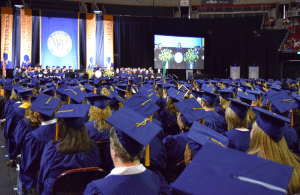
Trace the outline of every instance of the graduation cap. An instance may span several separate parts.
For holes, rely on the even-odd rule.
[[[201,90],[205,92],[210,92],[210,94],[213,90],[213,86],[211,85],[202,85],[202,86]]]
[[[283,90],[284,92],[290,95],[291,94],[295,91],[296,91],[296,89],[288,87],[284,87]]]
[[[3,89],[8,91],[12,91],[13,89],[12,85],[5,85],[4,84]]]
[[[83,85],[87,84],[89,82],[88,79],[83,79],[78,82],[81,83]]]
[[[174,104],[176,108],[180,111],[182,120],[185,124],[185,125],[190,126],[193,122],[202,118],[204,118],[206,112],[205,111],[197,101],[193,98],[190,98]]]
[[[205,91],[202,97],[202,98],[206,100],[209,105],[215,105],[218,97],[219,97],[218,94],[207,92]]]
[[[238,101],[234,99],[228,98],[230,99],[227,99],[231,101],[229,105],[229,106],[237,115],[237,116],[243,120],[246,119],[248,111],[248,108],[252,106],[251,105]]]
[[[182,101],[185,95],[186,94],[173,88],[170,89],[173,89],[168,91],[168,95],[171,99],[173,101],[177,102]]]
[[[123,101],[123,105],[128,107],[137,112],[145,117],[150,117],[153,113],[157,112],[160,108],[149,98],[141,94],[136,94],[134,95],[124,102]]]
[[[203,96],[204,92],[203,91],[199,91],[193,90],[191,92],[194,97],[197,98],[199,97],[200,98]]]
[[[255,96],[255,95],[245,92],[238,91],[238,95],[242,102],[244,102],[251,105],[253,100],[255,103],[257,100]]]
[[[119,96],[117,92],[113,91],[110,90],[110,96],[111,100],[109,100],[110,104],[113,105],[114,105],[119,102],[123,102],[123,99]]]
[[[106,108],[108,104],[107,101],[111,99],[112,98],[106,97],[108,96],[99,95],[92,93],[90,93],[86,95],[86,97],[90,104],[96,107],[101,109],[105,109]]]
[[[70,98],[72,104],[77,104],[75,103],[80,104],[85,98],[86,94],[79,89],[74,89],[76,88],[72,89],[66,91],[66,96],[67,94]]]
[[[221,94],[219,95],[225,99],[232,98],[233,96],[233,91],[231,90],[219,90],[218,92]]]
[[[32,87],[30,88],[38,87],[38,83],[36,82],[30,82],[32,83],[28,83],[27,86]]]
[[[299,104],[292,98],[284,92],[282,91],[283,92],[272,93],[272,95],[269,95],[267,96],[272,105],[273,106],[277,109],[271,110],[274,111],[272,112],[277,111],[274,113],[281,114],[285,112],[293,109],[299,107]]]
[[[293,171],[293,167],[261,158],[254,155],[250,155],[242,152],[231,149],[226,149],[210,142],[207,142],[184,170],[173,184],[171,184],[171,187],[181,192],[188,194],[201,194],[202,191],[206,195],[226,194],[235,195],[247,194],[264,195],[273,195],[286,194]]]
[[[114,88],[121,98],[122,96],[123,99],[127,99],[126,95],[124,95],[128,92],[127,91],[117,87],[114,87]]]
[[[52,82],[48,83],[45,84],[46,87],[50,87],[54,86],[54,83]]]
[[[253,107],[253,111],[255,112],[256,116],[256,122],[259,127],[270,137],[276,142],[278,143],[282,138],[284,133],[284,131],[281,127],[285,125],[285,123],[290,123],[290,119],[286,117],[280,115],[266,110],[258,107]]]
[[[29,95],[31,98],[31,103],[32,103],[37,99],[38,95],[29,94],[31,95]]]
[[[16,89],[18,94],[21,98],[22,100],[26,100],[29,96],[29,95],[33,93],[31,92],[35,89],[31,88],[23,88],[19,87],[17,88]]]
[[[136,112],[128,107],[124,106],[109,117],[105,121],[115,127],[116,134],[120,142],[127,152],[133,157],[134,157],[140,153],[144,147],[148,145],[155,136],[161,131],[161,127],[160,127],[155,124],[148,118],[146,118],[137,112]]]
[[[88,117],[88,113],[90,108],[90,105],[88,104],[69,104],[67,105],[62,105],[55,117],[56,118],[63,118],[66,124],[71,127],[77,130],[83,130],[83,128]]]
[[[66,95],[66,91],[71,89],[65,88],[59,88],[57,89],[56,90],[57,94],[60,100],[65,101],[68,97],[68,95]]]
[[[190,149],[191,149],[194,155],[196,155],[201,148],[202,146],[206,144],[206,142],[211,141],[225,148],[227,148],[229,143],[229,138],[217,132],[212,129],[201,124],[197,122],[193,122],[192,126],[189,132],[187,137],[189,142]]]
[[[95,87],[94,86],[89,84],[85,84],[83,87],[88,93],[91,92],[95,91],[93,90],[97,88]]]
[[[39,113],[41,117],[45,120],[49,120],[53,118],[54,113],[61,101],[58,99],[48,95],[44,94],[40,94],[37,98],[32,104],[30,109]]]
[[[102,83],[98,86],[102,89],[104,86],[104,88],[109,89],[111,89],[109,88],[113,85],[110,83]],[[128,86],[127,84],[126,88]]]
[[[52,88],[49,88],[43,91],[43,93],[49,95],[50,96],[54,96],[54,91],[55,87],[50,87]]]

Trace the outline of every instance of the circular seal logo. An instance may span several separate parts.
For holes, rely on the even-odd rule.
[[[256,68],[252,68],[252,72],[256,72]]]
[[[233,68],[233,72],[237,72],[239,70],[237,68]]]
[[[62,31],[54,31],[49,37],[47,43],[49,51],[54,55],[58,57],[63,57],[69,54],[72,48],[72,42],[71,38],[66,32]]]

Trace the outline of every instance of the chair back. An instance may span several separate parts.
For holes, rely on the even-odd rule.
[[[60,194],[66,194],[79,195],[83,194],[84,190],[86,189],[86,187],[91,181],[100,179],[105,177],[107,174],[103,169],[96,167],[90,167],[86,168],[82,168],[69,170],[64,172],[57,177],[53,185],[52,189],[52,193],[53,195]]]

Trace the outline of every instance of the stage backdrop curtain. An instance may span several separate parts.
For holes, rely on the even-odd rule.
[[[152,29],[152,18],[148,17],[135,17],[119,16],[115,16],[114,21],[114,36],[115,60],[115,67],[153,67],[154,59],[154,39]]]
[[[40,61],[39,57],[40,49],[39,45],[40,41],[40,31],[39,33],[40,25],[40,21],[39,10],[32,10],[32,15],[33,13],[32,20],[32,59],[32,63],[30,63],[34,66],[38,65]]]
[[[103,20],[101,15],[96,15],[96,64],[100,67],[104,68],[104,36],[103,32],[104,32],[103,24]]]
[[[13,34],[12,45],[13,45],[12,50],[13,56],[12,54],[13,67],[15,68],[16,66],[20,67],[20,9],[18,8],[14,8],[13,26]]]
[[[80,70],[85,70],[86,68],[86,17],[85,13],[81,13],[80,16]]]

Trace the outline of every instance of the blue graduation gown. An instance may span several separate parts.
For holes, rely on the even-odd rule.
[[[217,113],[222,116],[225,117],[225,115],[226,109],[222,109],[224,110],[219,110]]]
[[[121,72],[120,75],[121,78],[126,77],[127,73],[125,72]]]
[[[299,138],[298,138],[296,130],[291,126],[289,124],[285,124],[283,128],[284,130],[284,137],[290,150],[291,150],[296,154],[299,156],[300,156],[299,142]]]
[[[166,194],[170,194],[167,183],[161,174],[153,172],[149,170],[147,170],[141,173],[130,175],[110,175],[105,178],[93,181],[87,185],[85,192],[84,190],[84,195],[113,195],[117,194],[128,195],[136,194],[143,195],[151,195]]]
[[[56,151],[56,148],[59,143],[51,144],[51,142],[46,144],[41,159],[40,170],[38,180],[38,188],[40,194],[45,195],[51,195],[52,186],[56,178],[62,173],[68,170],[80,168],[93,167],[99,167],[101,163],[99,153],[98,146],[97,148],[94,144],[94,148],[91,148],[89,152],[70,154],[63,154]]]
[[[177,135],[168,135],[168,136],[164,138],[163,142],[166,149],[167,155],[167,164],[168,168],[169,166],[173,167],[174,166],[179,162],[183,160],[184,160],[184,154],[186,146],[188,142],[187,136],[188,134],[188,132],[183,132]]]
[[[168,125],[175,123],[177,123],[177,117],[175,113],[173,116],[170,114],[170,110],[163,110],[160,114],[161,121],[163,125],[164,130],[167,126],[168,128]]]
[[[204,125],[214,130],[219,133],[223,133],[223,132],[227,131],[227,124],[224,117],[218,114],[217,112],[213,111],[206,111],[205,115],[205,123]]]
[[[228,137],[229,139],[229,143],[228,147],[234,149],[244,152],[248,151],[248,150],[250,146],[250,131],[240,131],[236,129],[232,129],[224,133],[223,134],[223,135]]]
[[[37,127],[33,127],[29,125],[30,121],[30,119],[26,118],[22,118],[24,119],[20,120],[15,130],[14,135],[14,139],[16,143],[16,147],[15,151],[16,155],[17,155],[21,154],[21,150],[25,139],[26,135],[34,129],[38,128]]]
[[[157,105],[161,108],[156,112],[159,114],[164,110],[167,104],[166,103],[166,99],[162,98],[160,99],[156,102],[156,106]]]
[[[89,133],[89,137],[96,142],[96,143],[104,141],[108,143],[101,143],[103,144],[103,148],[102,148],[104,151],[99,151],[99,153],[103,152],[100,155],[100,157],[104,159],[106,161],[102,162],[102,163],[100,168],[104,169],[106,172],[110,172],[114,167],[110,152],[110,144],[109,135],[110,131],[108,130],[107,130],[103,132],[99,132],[94,126],[94,120],[86,123],[85,124],[87,129]],[[104,155],[103,153],[104,152]],[[104,156],[101,156],[102,155]]]
[[[13,100],[11,100],[10,99],[6,101],[4,108],[4,116],[7,116],[9,113],[9,111],[12,106],[13,105],[17,102]]]
[[[14,133],[16,129],[18,122],[23,119],[23,118],[25,114],[25,109],[16,107],[16,108],[13,109],[7,118],[6,124],[7,124],[5,131],[5,137],[7,140],[7,150],[9,154],[9,158],[11,159],[15,159],[17,155],[15,149],[16,151],[16,142],[14,138]]]
[[[54,123],[55,124],[41,126],[35,130],[27,134],[25,138],[21,152],[21,162],[20,167],[19,178],[23,185],[24,185],[28,188],[34,188],[35,186],[36,181],[35,176],[36,172],[39,170],[39,166],[41,161],[42,152],[43,152],[45,146],[49,141],[54,140],[55,136],[56,124]]]

